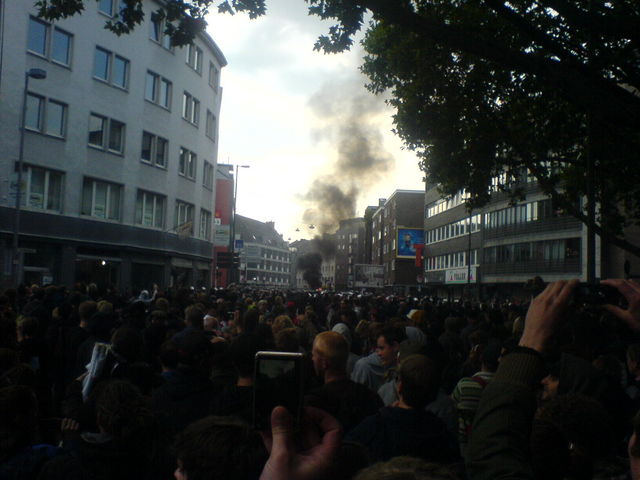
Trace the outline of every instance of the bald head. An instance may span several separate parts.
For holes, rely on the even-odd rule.
[[[349,352],[349,348],[347,342],[343,336],[336,332],[329,331],[318,334],[314,340],[312,354],[313,352],[314,364],[317,372],[322,373],[318,370],[345,371]],[[318,369],[319,363],[322,368]]]

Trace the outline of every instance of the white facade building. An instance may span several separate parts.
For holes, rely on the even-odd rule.
[[[112,283],[124,288],[148,288],[151,284],[172,285],[210,285],[212,226],[215,196],[214,170],[217,162],[218,124],[222,91],[219,84],[221,68],[227,64],[223,54],[207,34],[199,34],[191,47],[172,48],[161,22],[153,22],[151,12],[159,6],[154,1],[144,1],[145,22],[128,35],[117,36],[104,28],[105,21],[117,14],[118,0],[87,1],[84,13],[51,24],[37,18],[32,0],[14,0],[1,3],[0,64],[0,247],[2,251],[2,275],[5,285],[10,283],[21,115],[25,73],[34,68],[46,70],[46,79],[29,78],[25,122],[20,233],[20,278],[26,282],[70,284],[76,281]]]

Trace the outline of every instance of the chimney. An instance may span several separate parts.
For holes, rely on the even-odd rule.
[[[273,221],[267,221],[265,223],[268,228],[276,230],[275,229],[275,222]]]
[[[379,201],[378,206],[380,207],[384,206],[386,202],[386,198],[379,198]]]

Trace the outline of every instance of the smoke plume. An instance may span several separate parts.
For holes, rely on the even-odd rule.
[[[341,84],[327,84],[310,99],[309,106],[321,124],[313,133],[316,142],[333,145],[335,149],[334,158],[326,173],[313,180],[309,191],[301,197],[307,207],[303,215],[304,223],[316,225],[320,233],[332,233],[337,229],[341,220],[355,217],[357,203],[360,196],[382,179],[395,163],[393,156],[384,149],[382,133],[378,124],[379,115],[385,111],[383,100],[370,94],[364,89],[362,76],[349,82]]]
[[[297,261],[297,268],[303,271],[303,279],[306,281],[310,288],[315,289],[321,287],[321,273],[322,255],[316,252],[301,255]]]

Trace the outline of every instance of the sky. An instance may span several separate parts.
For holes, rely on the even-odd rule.
[[[251,21],[246,15],[209,14],[207,31],[222,50],[228,63],[221,73],[222,103],[220,116],[218,162],[250,166],[239,171],[237,213],[265,222],[274,220],[276,229],[287,240],[310,238],[321,230],[330,231],[338,217],[363,216],[366,205],[378,205],[378,198],[387,198],[397,189],[424,189],[416,155],[402,148],[402,143],[392,132],[392,109],[386,105],[383,98],[369,93],[365,88],[366,78],[358,70],[363,53],[357,42],[349,52],[328,55],[313,50],[314,43],[319,35],[327,32],[330,23],[308,14],[304,0],[270,0],[267,15]]]

